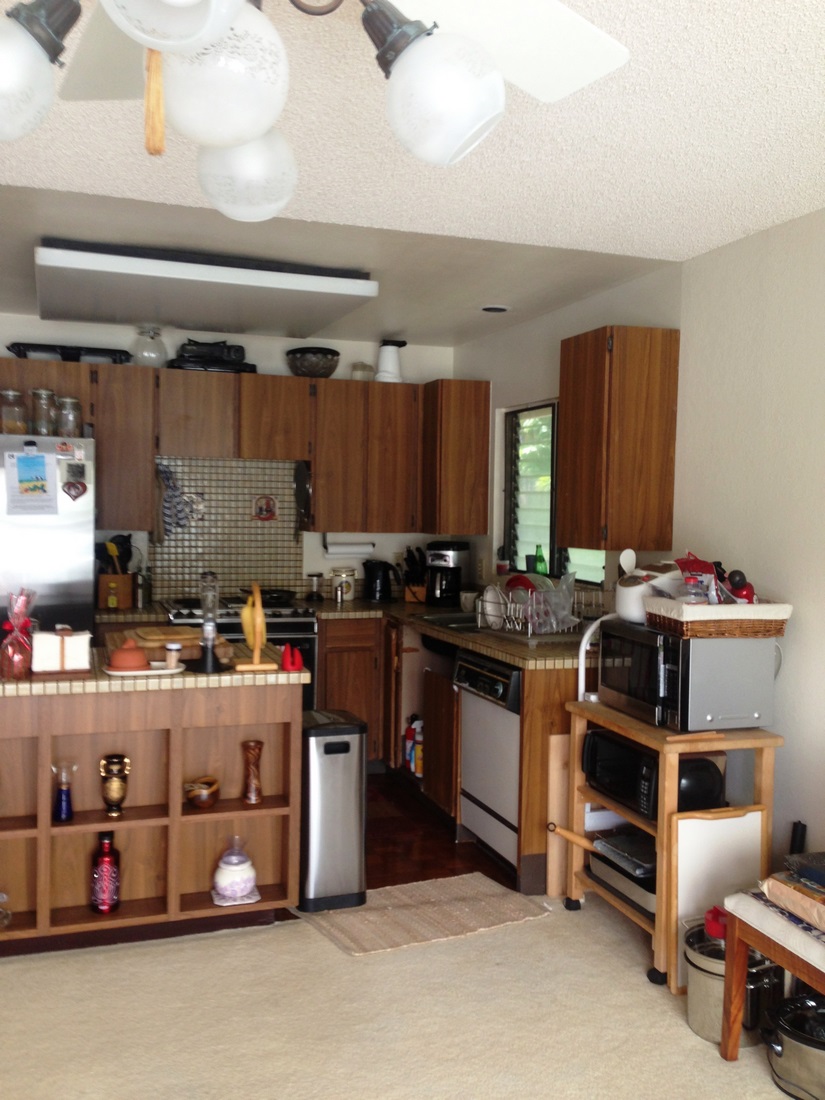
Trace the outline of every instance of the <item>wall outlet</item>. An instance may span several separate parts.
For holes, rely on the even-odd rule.
[[[405,552],[402,550],[397,550],[393,552],[393,563],[400,571],[403,569],[405,557]]]
[[[484,562],[482,557],[478,557],[476,564],[476,574],[477,582],[483,583],[484,579]]]

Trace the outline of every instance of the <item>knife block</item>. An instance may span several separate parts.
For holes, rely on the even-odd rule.
[[[104,610],[130,610],[133,606],[133,574],[99,574],[98,579],[98,595],[97,608]],[[116,608],[109,608],[109,594],[113,592],[117,600]]]

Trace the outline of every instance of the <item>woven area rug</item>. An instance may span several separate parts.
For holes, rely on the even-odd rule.
[[[505,925],[535,919],[548,914],[538,901],[508,889],[478,872],[460,876],[426,881],[368,891],[365,906],[310,914],[296,911],[297,915],[315,927],[344,951],[352,955],[363,955],[463,936]]]

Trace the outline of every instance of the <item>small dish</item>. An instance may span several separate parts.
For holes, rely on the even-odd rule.
[[[168,668],[164,662],[150,662],[150,669],[138,670],[120,670],[112,669],[104,666],[103,670],[107,675],[115,677],[141,677],[171,675],[179,674],[185,670],[185,664],[179,664],[174,668]]]
[[[506,609],[506,600],[499,588],[489,585],[484,591],[482,599],[482,607],[483,613],[489,627],[494,630],[502,630]]]
[[[535,591],[536,585],[527,574],[514,574],[508,580],[505,586],[509,592],[517,590]]]

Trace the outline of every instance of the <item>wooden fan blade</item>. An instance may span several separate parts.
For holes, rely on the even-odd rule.
[[[146,84],[144,102],[145,148],[150,155],[162,155],[165,151],[165,122],[162,74],[162,55],[158,50],[146,49]]]

